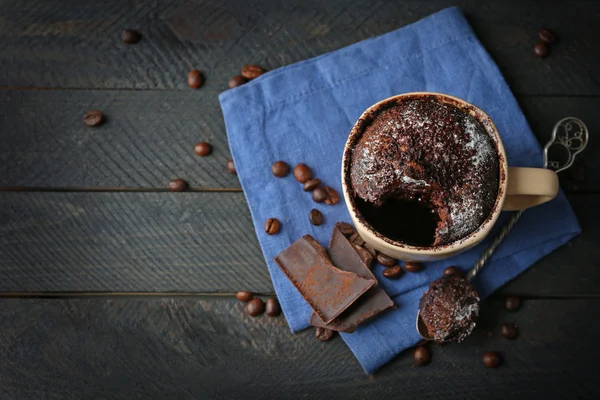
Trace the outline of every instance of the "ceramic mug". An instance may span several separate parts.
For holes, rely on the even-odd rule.
[[[441,93],[423,92],[413,92],[390,97],[371,106],[363,113],[352,129],[345,147],[342,163],[342,186],[344,198],[352,220],[358,232],[364,240],[377,250],[391,257],[402,260],[427,261],[444,259],[464,251],[480,243],[491,230],[502,210],[520,210],[544,203],[554,198],[558,191],[558,177],[554,171],[540,168],[521,168],[508,166],[503,145],[497,129],[489,116],[480,109],[461,99]],[[350,170],[352,149],[361,137],[367,120],[378,113],[380,109],[392,103],[433,96],[440,102],[455,106],[475,117],[486,130],[496,147],[499,164],[499,185],[496,200],[491,212],[483,223],[466,237],[451,243],[438,246],[423,247],[410,245],[389,238],[376,231],[360,214],[351,191]]]

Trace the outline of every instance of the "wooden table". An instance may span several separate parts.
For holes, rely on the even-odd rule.
[[[289,1],[87,1],[1,0],[0,5],[0,292],[0,399],[165,398],[306,398],[310,399],[451,398],[599,398],[600,388],[598,361],[600,257],[599,179],[600,85],[599,71],[600,1],[400,1],[392,2],[299,0]],[[482,42],[502,70],[540,142],[548,140],[553,124],[564,116],[578,116],[588,124],[592,138],[578,165],[579,173],[561,176],[561,181],[585,232],[546,258],[485,302],[479,329],[463,344],[433,348],[433,362],[425,368],[413,368],[410,353],[403,354],[369,378],[339,338],[327,343],[316,342],[311,331],[292,336],[283,318],[249,318],[232,294],[241,289],[267,294],[273,291],[238,180],[224,168],[230,156],[217,97],[243,64],[256,63],[272,70],[406,25],[454,3],[461,6]],[[560,37],[550,57],[541,61],[531,52],[541,26],[554,29]],[[480,356],[487,350],[502,351],[506,363],[496,371],[483,368]],[[91,129],[82,124],[82,115],[89,109],[101,109],[108,118],[103,126]],[[524,308],[515,314],[502,310],[502,299],[510,293],[525,296]],[[196,67],[206,75],[205,86],[196,91],[186,87],[186,73]],[[509,342],[498,335],[501,322],[519,323],[521,336]],[[139,30],[144,38],[136,45],[123,45],[119,34],[127,27]],[[193,145],[202,139],[214,144],[214,155],[201,159],[194,155]],[[169,193],[167,183],[176,176],[188,180],[192,189],[184,193]]]

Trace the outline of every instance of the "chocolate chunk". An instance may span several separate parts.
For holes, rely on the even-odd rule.
[[[277,255],[274,260],[314,310],[325,323],[329,323],[337,317],[370,288],[376,284],[376,279],[365,279],[354,273],[343,271],[335,267],[330,261],[326,251],[311,235],[305,235]]]
[[[384,290],[378,287],[373,287],[338,317],[329,324],[325,324],[315,312],[311,316],[310,323],[314,326],[323,327],[337,331],[348,332],[352,332],[362,323],[372,317],[388,309],[394,307],[394,303],[389,297]],[[329,253],[333,264],[342,270],[355,273],[359,276],[366,279],[374,279],[373,275],[364,261],[355,250],[354,245],[350,243],[340,228],[339,224],[335,225],[329,245]],[[366,250],[361,248],[367,254]]]
[[[354,249],[363,261],[367,267],[371,268],[372,266],[373,258],[369,252],[364,248],[360,246],[354,245],[356,244],[351,244]]]
[[[350,242],[359,246],[363,246],[365,243],[358,233],[359,232],[354,232],[350,237]]]
[[[372,257],[374,259],[377,257],[378,253],[376,249],[372,246],[369,244],[365,242],[365,243],[362,247],[369,252],[369,253]]]
[[[384,290],[378,287],[373,287],[338,317],[328,324],[325,324],[316,313],[312,313],[310,321],[310,325],[324,327],[335,331],[351,333],[361,324],[373,317],[387,310],[395,307],[394,303]]]
[[[365,262],[364,255],[366,254],[372,262],[372,259],[366,250],[359,248],[363,251],[362,255],[358,250],[346,237],[336,225],[332,232],[329,244],[328,251],[331,261],[336,267],[344,271],[355,273],[355,274],[364,279],[375,280],[375,277],[369,268],[371,262]]]

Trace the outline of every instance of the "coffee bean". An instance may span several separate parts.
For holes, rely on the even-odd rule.
[[[522,303],[521,298],[517,296],[508,296],[505,300],[505,309],[509,311],[516,311],[521,308]]]
[[[279,232],[280,228],[280,222],[275,218],[270,218],[266,221],[264,229],[265,231],[268,235],[273,235]]]
[[[236,297],[239,301],[246,302],[247,302],[253,299],[253,293],[244,291],[242,291],[236,293]]]
[[[232,174],[237,175],[237,172],[233,160],[228,160],[227,163],[227,170]]]
[[[277,299],[273,297],[272,297],[267,300],[266,305],[266,314],[270,317],[274,317],[279,315],[281,311],[280,305]]]
[[[170,181],[168,187],[172,192],[181,192],[186,190],[188,186],[187,182],[181,179],[177,178]]]
[[[363,246],[365,243],[358,233],[359,232],[355,232],[350,236],[349,241],[352,243],[358,246]]]
[[[315,178],[307,180],[304,184],[304,188],[303,188],[305,192],[312,191],[318,187],[321,183],[320,179]]]
[[[329,340],[333,337],[334,333],[335,332],[326,328],[318,327],[317,326],[315,333],[316,338],[320,341],[325,341]]]
[[[260,66],[254,65],[246,65],[241,69],[241,73],[246,79],[251,80],[256,78],[261,75],[265,72]]]
[[[553,43],[556,39],[556,35],[551,31],[547,29],[544,28],[539,31],[539,36],[541,40],[549,44]]]
[[[338,203],[339,201],[339,195],[336,190],[331,187],[327,186],[324,187],[324,188],[326,192],[327,196],[324,200],[326,204],[330,205],[334,205]]]
[[[403,272],[404,272],[400,266],[392,266],[394,267],[389,267],[385,268],[383,272],[383,276],[389,279],[396,279],[400,278],[403,274]]]
[[[210,155],[212,152],[212,145],[206,142],[199,142],[194,148],[195,153],[199,156],[203,156],[202,157]]]
[[[344,222],[337,222],[336,225],[342,234],[346,236],[352,235],[355,231],[352,225],[348,223]]]
[[[317,226],[322,225],[324,221],[324,217],[320,210],[314,209],[312,209],[309,214],[309,220],[313,225]]]
[[[83,119],[85,125],[92,127],[98,126],[99,125],[103,123],[104,119],[104,117],[102,113],[98,110],[93,110],[86,112]]]
[[[430,362],[431,357],[429,351],[426,347],[422,346],[417,346],[414,351],[413,354],[413,362],[415,366],[422,366]]]
[[[284,177],[288,175],[290,170],[289,166],[286,162],[282,161],[276,161],[276,162],[272,164],[271,168],[272,170],[272,174],[277,177]]]
[[[384,266],[388,267],[392,267],[396,265],[396,260],[384,254],[381,253],[377,255],[377,262]]]
[[[445,269],[443,273],[446,276],[453,276],[451,275],[463,276],[463,274],[461,270],[454,266],[450,266]]]
[[[246,306],[246,313],[251,316],[255,317],[263,313],[265,309],[265,305],[263,301],[259,298],[255,298],[251,300],[250,300]]]
[[[325,189],[322,187],[318,187],[312,191],[312,198],[316,203],[320,203],[324,202],[327,197],[327,193]]]
[[[488,352],[486,353],[485,353],[482,360],[485,366],[489,368],[494,368],[498,367],[501,363],[502,361],[500,355],[496,352]]]
[[[545,42],[539,41],[534,47],[534,54],[540,58],[545,58],[550,55],[551,51],[550,46]]]
[[[126,29],[122,31],[122,41],[127,44],[134,44],[140,41],[141,37],[140,33],[134,30],[130,29]]]
[[[310,168],[305,164],[303,163],[299,163],[294,169],[294,176],[297,181],[301,183],[305,183],[307,181],[312,178],[312,172]]]
[[[515,339],[518,335],[518,330],[516,325],[512,323],[506,323],[502,325],[501,329],[501,333],[503,337],[509,340],[511,340]]]
[[[204,80],[201,72],[197,70],[192,70],[188,73],[187,82],[189,87],[195,89],[196,89],[202,86]]]
[[[231,88],[239,87],[247,82],[247,79],[244,77],[240,75],[237,75],[233,77],[228,81],[228,87]]]
[[[405,270],[409,272],[419,272],[422,268],[421,264],[417,262],[413,261],[406,261],[404,267]]]

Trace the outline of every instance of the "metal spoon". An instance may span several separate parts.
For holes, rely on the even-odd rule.
[[[567,117],[557,122],[553,129],[551,140],[544,146],[544,168],[551,169],[558,173],[570,167],[573,163],[576,155],[583,151],[588,142],[588,130],[585,124],[580,119],[572,117]],[[492,255],[495,250],[509,233],[523,214],[525,210],[520,210],[514,214],[499,234],[485,251],[475,264],[471,270],[467,273],[466,277],[470,282],[483,267]],[[427,340],[433,340],[429,333],[425,324],[420,316],[420,311],[416,319],[416,329],[423,338]],[[558,159],[550,159],[549,150],[554,146],[558,146],[557,148],[562,150],[563,156]]]

